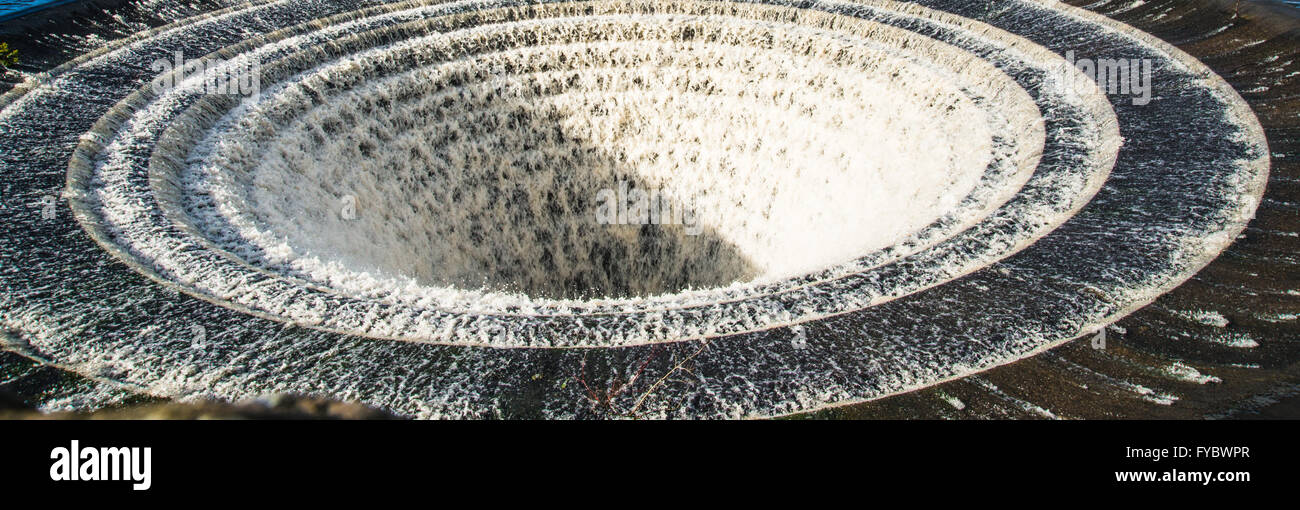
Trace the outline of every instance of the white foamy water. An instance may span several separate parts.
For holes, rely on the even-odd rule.
[[[714,5],[689,3],[661,5],[638,14],[569,16],[570,6],[537,7],[531,19],[487,24],[439,18],[443,32],[316,63],[311,51],[263,64],[263,75],[276,76],[276,65],[302,69],[241,103],[208,99],[209,107],[177,111],[199,82],[133,108],[136,117],[109,152],[124,156],[132,142],[161,135],[170,157],[154,159],[150,172],[157,191],[133,184],[134,160],[108,155],[97,177],[112,183],[98,197],[116,241],[174,280],[214,297],[303,324],[357,332],[353,318],[338,318],[324,299],[238,285],[250,276],[220,275],[159,233],[166,228],[135,196],[158,194],[165,216],[196,231],[201,240],[246,264],[376,304],[403,306],[387,318],[369,314],[361,329],[372,335],[458,343],[564,343],[570,340],[527,330],[530,324],[495,319],[468,333],[463,318],[428,317],[427,310],[559,316],[574,312],[651,312],[596,331],[583,344],[625,344],[751,330],[869,306],[950,279],[1023,247],[1082,204],[1059,196],[1023,204],[1015,214],[1034,227],[1006,230],[978,250],[943,253],[934,278],[900,283],[886,293],[833,293],[793,313],[743,298],[835,279],[926,250],[987,218],[1025,185],[1043,150],[1044,130],[1037,105],[1000,70],[953,47],[888,26],[770,6],[743,6],[723,17]],[[1114,124],[1098,95],[1060,96],[1097,126],[1065,133],[1095,147],[1081,177],[1044,176],[1042,184],[1068,196],[1093,193],[1111,154]],[[600,191],[627,186],[659,191],[672,208],[689,210],[700,235],[681,225],[601,225],[595,221]],[[746,308],[716,316],[707,323],[676,324],[659,311],[719,302]],[[1047,70],[1056,61],[1040,48],[1011,38],[1015,55]],[[384,40],[363,32],[352,45]],[[596,3],[605,11],[620,12],[628,5]],[[259,51],[277,56],[289,41]],[[511,19],[518,14],[507,8],[493,15]],[[222,264],[222,268],[248,274],[249,268]],[[344,202],[357,213],[340,215]]]
[[[582,44],[500,53],[389,77],[348,92],[289,121],[282,131],[266,135],[264,112],[296,108],[310,97],[293,88],[238,120],[237,132],[211,142],[219,147],[190,178],[226,224],[242,226],[239,238],[224,243],[233,251],[247,250],[247,258],[344,285],[393,275],[418,284],[473,288],[481,282],[534,297],[569,296],[575,288],[593,297],[672,293],[687,287],[713,287],[754,280],[773,281],[822,270],[891,245],[937,220],[971,192],[993,160],[988,114],[932,71],[873,52],[839,65],[804,56],[732,45],[641,42]],[[658,190],[676,207],[688,207],[705,235],[693,238],[685,228],[599,225],[597,194],[625,182],[636,188]],[[559,58],[569,62],[565,70],[519,76],[493,74],[491,68],[536,68]],[[342,198],[356,197],[359,213],[354,221],[337,214]],[[936,118],[972,126],[964,133],[946,132]],[[316,73],[324,77],[356,62],[351,60]],[[341,126],[345,132],[325,135],[320,126]],[[641,20],[636,29],[655,32],[650,20]],[[451,89],[447,80],[469,81],[473,84]],[[716,37],[738,37],[744,25]]]

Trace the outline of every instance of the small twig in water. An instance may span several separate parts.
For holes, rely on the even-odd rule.
[[[661,346],[656,344],[649,355],[641,364],[632,377],[625,382],[621,382],[616,379],[602,394],[598,393],[590,387],[586,381],[586,359],[585,354],[581,363],[581,376],[576,374],[573,376],[583,387],[587,393],[587,398],[591,401],[593,410],[604,408],[614,412],[614,400],[627,389],[633,386],[657,354]]]
[[[677,364],[660,378],[644,393],[639,398],[634,406],[627,414],[635,416],[638,410],[647,398],[662,385],[663,385],[668,378],[679,370],[683,370],[689,373],[693,373],[688,369],[684,369],[683,365],[695,358],[704,350],[708,347],[708,340],[701,340],[701,344],[700,348]]]

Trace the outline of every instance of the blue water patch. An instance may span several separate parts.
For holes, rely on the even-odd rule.
[[[22,16],[47,8],[73,2],[78,0],[0,0],[0,21],[4,21]]]

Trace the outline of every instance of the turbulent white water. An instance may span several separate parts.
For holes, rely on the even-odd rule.
[[[517,291],[515,298],[644,296],[751,281],[775,281],[825,269],[892,245],[947,214],[972,192],[994,159],[993,135],[1015,141],[1017,172],[1007,185],[1027,179],[1043,140],[1028,95],[1001,94],[1020,103],[998,105],[1031,128],[1013,132],[1005,119],[976,104],[959,86],[964,77],[892,54],[873,39],[839,42],[827,31],[668,15],[548,20],[433,37],[368,52],[314,70],[261,104],[247,105],[230,116],[237,125],[204,141],[219,148],[183,174],[200,203],[189,207],[198,224],[236,226],[240,235],[221,244],[241,256],[356,293],[420,285]],[[673,209],[684,209],[706,234],[695,238],[687,225],[651,228],[601,225],[597,220],[599,192],[626,187],[660,191]],[[558,42],[489,53],[375,79],[376,59],[403,60],[413,53],[438,55],[451,37],[515,40],[524,35]],[[305,92],[342,75],[358,79],[365,86],[321,98]],[[1015,87],[993,67],[985,68],[995,91],[979,90],[985,98]],[[355,197],[361,213],[353,222],[336,213],[344,197]],[[673,41],[685,26],[710,43]],[[1001,202],[986,200],[964,212],[976,217]],[[269,118],[284,110],[302,112],[293,118]],[[568,24],[590,24],[572,35]],[[968,126],[959,133],[943,126]]]
[[[237,132],[211,141],[221,148],[190,175],[194,188],[208,192],[222,223],[245,226],[228,247],[234,251],[250,244],[271,265],[346,283],[374,275],[406,276],[421,284],[475,288],[480,282],[535,297],[612,292],[646,295],[757,279],[774,280],[821,270],[888,246],[944,215],[974,188],[993,158],[988,114],[942,76],[913,64],[887,61],[890,55],[869,53],[843,64],[807,56],[806,47],[824,47],[824,38],[790,41],[804,53],[755,49],[752,45],[672,42],[667,32],[688,21],[666,17],[627,20],[628,26],[593,27],[601,34],[622,29],[633,42],[577,43],[488,54],[365,83],[316,106],[296,87],[239,116]],[[687,227],[610,226],[597,224],[598,193],[628,187],[659,191],[677,208],[687,207],[704,235],[693,238]],[[772,34],[739,24],[702,36],[749,42]],[[314,71],[310,81],[382,55],[373,53]],[[306,110],[278,132],[265,111]],[[337,213],[342,198],[355,196],[360,210],[354,222]],[[551,24],[511,28],[554,37]],[[427,53],[442,36],[402,49]],[[949,123],[971,126],[961,134],[944,128]]]
[[[39,169],[69,161],[65,194],[77,220],[53,223],[96,241],[62,249],[74,260],[49,271],[30,248],[16,255],[39,269],[5,275],[5,325],[53,361],[167,396],[246,396],[268,391],[299,391],[370,402],[402,413],[429,417],[519,413],[569,416],[590,404],[565,382],[588,368],[588,355],[557,348],[584,347],[613,381],[639,365],[648,373],[635,409],[657,416],[741,416],[783,414],[872,398],[958,376],[1023,357],[1102,326],[1181,282],[1226,246],[1253,213],[1267,170],[1267,151],[1257,123],[1236,93],[1200,63],[1149,36],[1055,3],[1023,2],[1017,14],[990,18],[977,2],[513,2],[410,2],[371,4],[286,0],[233,7],[111,45],[6,96],[0,123],[23,135],[24,161]],[[1061,54],[1079,48],[1084,32],[1100,47],[1156,62],[1158,99],[1142,109],[1091,86],[1064,91],[1050,83],[1089,83]],[[668,225],[603,224],[602,194],[622,189],[654,190],[666,209],[691,213]],[[208,93],[204,78],[143,70],[181,49],[207,61],[218,76],[258,70],[256,95]],[[54,134],[81,137],[74,153],[43,153],[39,128],[51,102],[89,88],[101,99]],[[55,297],[57,312],[24,303],[74,272],[89,290]],[[174,348],[197,326],[205,328],[202,351]],[[123,278],[104,251],[153,281]],[[1165,137],[1175,129],[1205,133],[1210,142]],[[111,327],[117,320],[147,322],[148,329]],[[96,73],[125,77],[111,88]],[[683,383],[685,361],[699,365]]]
[[[1044,183],[1062,193],[1015,212],[1023,219],[1042,216],[1031,228],[1002,232],[979,250],[945,255],[933,281],[903,281],[885,292],[838,292],[789,312],[784,306],[752,302],[699,323],[664,319],[662,310],[744,299],[833,279],[923,251],[978,223],[1020,190],[1039,163],[1045,135],[1040,111],[1029,95],[997,67],[952,47],[891,26],[777,6],[615,2],[484,11],[497,23],[452,14],[416,23],[423,30],[446,23],[436,34],[383,45],[392,26],[347,32],[348,52],[332,59],[310,51],[282,56],[315,36],[289,38],[228,63],[235,70],[257,61],[264,76],[276,76],[278,64],[294,70],[253,98],[208,100],[209,107],[177,110],[208,82],[195,76],[167,94],[130,105],[134,117],[107,144],[91,206],[104,216],[111,241],[166,278],[213,297],[304,324],[392,338],[503,345],[611,345],[677,340],[703,334],[752,330],[848,311],[912,292],[1006,256],[1063,219],[1097,188],[1115,149],[1114,122],[1100,94],[1058,95],[1088,127],[1063,134],[1091,151],[1077,166],[1081,178]],[[655,190],[672,209],[687,211],[681,225],[603,225],[598,220],[601,191]],[[470,329],[457,316],[428,318],[426,310],[566,316],[575,312],[637,314],[580,334],[539,333],[527,319],[494,319]],[[237,285],[260,268],[362,300],[359,306],[382,307],[359,325],[319,297]],[[254,267],[198,262],[179,253],[191,241],[162,234],[171,227],[150,209],[155,194],[170,220],[192,227],[202,240]],[[135,147],[161,135],[164,156],[150,164],[154,189],[133,180]],[[1007,33],[994,32],[1017,58],[1047,72],[1058,58]]]

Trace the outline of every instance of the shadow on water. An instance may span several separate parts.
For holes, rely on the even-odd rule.
[[[695,288],[719,287],[754,278],[760,270],[731,243],[718,234],[685,203],[662,197],[659,210],[680,212],[660,215],[660,225],[634,220],[608,225],[598,219],[598,209],[612,198],[623,204],[623,190],[656,190],[661,184],[647,182],[616,142],[596,143],[566,127],[589,121],[581,110],[560,108],[526,88],[509,92],[465,93],[454,88],[451,95],[364,96],[323,116],[313,117],[312,133],[284,143],[267,141],[285,164],[253,172],[284,172],[254,211],[265,224],[294,236],[304,251],[341,261],[346,267],[409,277],[424,285],[516,292],[539,298],[568,299],[651,296]],[[337,221],[333,210],[339,197],[358,196],[357,221]],[[256,265],[274,265],[264,253],[243,248],[244,257]],[[620,126],[630,132],[654,126]],[[691,172],[685,163],[677,170]]]
[[[456,134],[444,133],[429,148],[435,152],[468,151],[457,159],[482,162],[482,166],[461,170],[437,164],[426,166],[425,186],[440,188],[448,199],[445,204],[466,209],[459,223],[437,223],[425,235],[451,241],[449,259],[458,262],[433,269],[427,283],[517,291],[534,297],[559,298],[623,297],[655,295],[693,288],[717,287],[754,278],[759,270],[738,249],[698,218],[678,213],[683,219],[665,221],[671,214],[660,214],[660,224],[649,223],[648,216],[608,225],[598,219],[599,208],[616,209],[630,190],[654,191],[658,185],[643,180],[625,156],[567,132],[564,117],[555,111],[529,105],[513,105],[477,122],[463,124]],[[660,211],[690,211],[690,205],[664,198]]]

